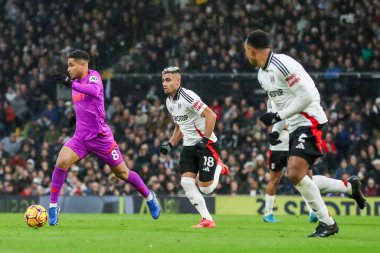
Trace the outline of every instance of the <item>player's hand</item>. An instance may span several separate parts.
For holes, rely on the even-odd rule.
[[[275,131],[268,134],[268,142],[273,146],[277,145],[281,143],[282,143],[282,141],[278,139],[280,135],[279,132]]]
[[[260,118],[260,122],[261,121],[267,126],[273,125],[274,124],[280,121],[281,121],[281,119],[279,115],[277,114],[279,113],[267,113],[263,114]]]
[[[57,84],[62,84],[68,87],[69,88],[73,87],[72,86],[72,81],[69,76],[63,73],[57,73],[52,76],[53,81]]]
[[[207,137],[203,137],[200,141],[196,143],[195,148],[197,151],[201,151],[206,149],[208,142],[209,139]]]
[[[166,143],[162,145],[161,144],[160,151],[163,155],[167,155],[172,149],[173,147],[171,143],[170,142]]]

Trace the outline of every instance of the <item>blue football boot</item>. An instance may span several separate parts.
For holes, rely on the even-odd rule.
[[[152,217],[154,218],[152,219],[158,219],[160,215],[160,207],[157,200],[155,193],[152,190],[151,193],[153,197],[151,200],[147,201],[146,202]]]
[[[275,217],[273,213],[267,215],[266,216],[265,214],[263,218],[264,222],[274,223],[279,222]]]
[[[312,211],[309,216],[309,222],[312,223],[316,223],[318,220],[318,218],[315,212]]]
[[[57,225],[59,218],[59,212],[60,208],[58,206],[56,207],[50,207],[49,210],[49,225],[53,226]]]

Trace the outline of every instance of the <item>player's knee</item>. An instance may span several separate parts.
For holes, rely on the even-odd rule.
[[[71,161],[70,161],[66,159],[58,159],[56,163],[56,167],[63,169],[67,169],[65,170],[70,169],[68,168],[72,165]]]
[[[123,168],[125,167],[120,168],[118,167],[115,167],[111,168],[111,169],[115,175],[117,177],[125,181],[128,180],[130,171],[129,170],[127,167]]]
[[[215,186],[214,188],[212,184],[210,186],[204,187],[199,187],[200,191],[205,194],[211,194],[214,190]]]
[[[181,180],[181,185],[185,191],[185,192],[189,190],[190,189],[195,186],[195,179],[190,177],[182,177]]]
[[[298,183],[299,181],[299,174],[296,169],[293,168],[289,166],[288,168],[287,175],[288,180],[294,185]]]

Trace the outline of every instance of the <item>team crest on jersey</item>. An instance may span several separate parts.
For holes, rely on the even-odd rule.
[[[276,83],[275,82],[275,77],[272,75],[270,75],[270,79],[272,84]]]
[[[180,102],[178,105],[178,109],[180,110],[182,106]]]
[[[95,76],[90,76],[89,81],[90,82],[98,82],[99,81],[97,77]]]

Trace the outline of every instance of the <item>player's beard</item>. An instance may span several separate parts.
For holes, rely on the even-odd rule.
[[[257,60],[253,59],[249,59],[250,64],[254,66],[254,67],[258,67],[257,62]]]

